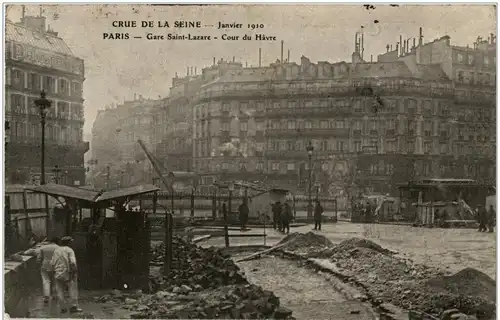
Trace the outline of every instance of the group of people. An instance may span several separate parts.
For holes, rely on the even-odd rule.
[[[294,217],[292,210],[289,204],[286,202],[282,204],[279,200],[273,204],[271,206],[273,217],[273,228],[281,232],[285,232],[285,229],[287,234],[290,232],[290,223],[293,221]]]
[[[60,239],[56,237],[42,243],[37,250],[37,259],[40,264],[44,299],[44,303],[48,304],[51,298],[56,298],[62,313],[70,312],[75,313],[83,311],[78,306],[77,262],[75,254],[70,245],[73,240],[70,236],[66,236]],[[65,299],[66,294],[68,292],[69,300]],[[55,290],[55,296],[52,294]]]
[[[476,209],[476,213],[479,224],[479,228],[478,231],[481,232],[487,232],[485,231],[493,232],[496,222],[496,213],[493,207],[493,205],[490,205],[488,210],[482,205],[481,205]]]

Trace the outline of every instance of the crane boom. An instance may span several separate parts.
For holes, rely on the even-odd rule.
[[[143,141],[139,139],[138,141],[137,141],[145,153],[148,159],[151,163],[154,169],[165,186],[165,187],[170,188],[166,178],[164,176],[158,161],[148,150]]]

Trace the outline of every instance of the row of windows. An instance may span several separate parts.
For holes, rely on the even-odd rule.
[[[58,101],[55,103],[53,102],[50,108],[46,109],[46,113],[48,117],[52,117],[56,118],[76,120],[83,120],[83,106],[80,104],[70,103],[62,101]],[[39,115],[40,109],[36,106],[35,101],[39,97],[20,95],[22,94],[10,94],[10,103],[6,103],[6,111],[19,114]]]
[[[473,85],[483,85],[481,84],[490,85],[494,85],[496,82],[496,76],[495,74],[485,73],[481,73],[462,71],[458,71],[457,74],[457,81],[461,83],[467,83]]]
[[[35,91],[45,90],[49,94],[59,94],[78,97],[82,97],[82,88],[80,82],[76,81],[70,81],[66,79],[47,75],[42,75],[31,72],[25,72],[18,69],[12,69],[10,73],[10,85],[19,89],[29,89]]]
[[[457,52],[456,56],[458,64],[459,63],[464,64],[473,65],[477,62],[476,57],[474,54],[469,54]],[[496,57],[494,56],[488,56],[486,55],[482,57],[482,65],[487,66],[491,65],[491,64],[495,65],[496,63]]]
[[[53,126],[46,126],[46,139],[49,140],[69,142],[77,142],[82,141],[83,131],[81,127],[73,127],[71,126],[63,127],[55,125]],[[12,122],[10,126],[10,130],[6,132],[10,135],[9,136],[12,141],[19,140],[27,138],[40,138],[41,132],[41,128],[40,124],[36,123],[29,124],[24,122]]]

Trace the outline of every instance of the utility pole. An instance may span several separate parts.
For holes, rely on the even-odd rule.
[[[108,190],[109,190],[110,184],[110,167],[108,164],[106,167],[106,182],[105,189]]]
[[[309,177],[308,196],[308,200],[307,217],[308,219],[312,218],[312,156],[314,149],[311,140],[306,148],[308,156],[309,170]]]

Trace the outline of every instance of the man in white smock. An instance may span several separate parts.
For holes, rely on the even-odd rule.
[[[58,247],[59,240],[56,236],[49,241],[44,243],[43,243],[37,251],[37,257],[38,261],[41,265],[41,274],[43,290],[44,299],[44,303],[47,305],[52,295],[53,277],[53,267],[51,263],[55,251]]]
[[[81,312],[82,310],[78,308],[78,294],[77,271],[77,265],[74,250],[68,246],[74,240],[70,237],[66,236],[61,239],[59,247],[54,252],[51,263],[54,269],[55,286],[59,305],[62,313],[66,313],[68,311],[67,307],[69,306],[69,312],[74,313]],[[65,296],[66,291],[68,292],[70,301],[66,301]]]

